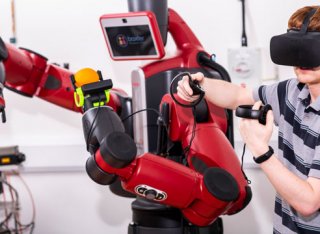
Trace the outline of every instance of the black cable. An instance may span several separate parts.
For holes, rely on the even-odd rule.
[[[197,60],[199,64],[203,67],[207,67],[212,69],[217,72],[220,76],[222,80],[232,83],[231,79],[229,75],[229,74],[225,68],[213,60],[204,52],[199,52],[197,56]],[[233,111],[229,109],[226,109],[228,127],[226,135],[229,141],[234,148],[234,135],[233,130],[234,126],[233,121]]]
[[[21,227],[20,229],[19,227],[19,231],[24,231],[29,228],[30,228],[30,234],[32,234],[34,230],[35,224],[34,222],[30,223],[26,225],[24,225],[19,222],[18,222]]]
[[[184,72],[180,73],[173,78],[170,85],[170,94],[174,102],[179,105],[186,108],[192,108],[193,119],[193,123],[192,134],[188,145],[184,150],[184,154],[187,159],[187,155],[188,156],[193,141],[195,137],[196,123],[196,107],[202,100],[204,98],[205,92],[200,88],[202,90],[197,90],[199,95],[199,98],[195,101],[190,104],[184,104],[178,101],[175,97],[173,91],[173,85],[176,79],[180,78],[184,76],[188,76],[189,80],[189,84],[191,88],[193,80],[192,82],[191,76],[189,72]],[[196,85],[198,84],[194,84],[194,86]]]
[[[19,195],[17,190],[9,183],[5,177],[1,178],[0,179],[0,183],[2,183],[9,187],[10,191],[13,191],[15,195],[16,196],[12,196],[12,201],[14,205],[13,210],[14,208],[14,211],[7,215],[4,220],[0,222],[0,226],[3,226],[7,228],[5,229],[10,229],[11,232],[20,233],[20,232],[25,230],[28,228],[30,228],[30,234],[32,234],[35,226],[35,222],[33,221],[27,224],[22,224],[19,220],[18,216],[19,204]],[[13,229],[11,229],[6,225],[5,224],[12,216],[14,219],[15,228]]]
[[[136,114],[137,114],[144,111],[151,111],[157,114],[158,116],[159,119],[160,117],[162,121],[163,121],[165,129],[168,139],[169,139],[169,132],[167,124],[162,115],[161,112],[153,108],[146,108],[144,109],[143,109],[136,111],[122,119],[122,123],[123,122],[132,117]],[[157,124],[155,125],[159,127],[159,125]],[[151,126],[153,125],[148,125],[148,127]],[[168,152],[169,151],[165,152],[168,153]]]
[[[12,189],[13,193],[14,192],[16,199],[13,201],[16,202],[16,205],[18,205],[19,196],[17,190],[9,183],[5,180],[1,178],[0,179],[0,183],[4,183],[6,185],[11,189]]]
[[[152,108],[144,108],[146,109],[142,109],[134,112],[120,120],[123,122],[124,122],[128,119],[141,112],[146,111],[151,111],[157,114],[159,118],[160,117],[163,120],[164,119],[161,113],[161,112],[156,109]],[[164,125],[166,130],[167,136],[169,136],[169,132],[168,128],[167,123],[166,124],[164,120],[165,125],[164,123]]]
[[[240,0],[242,3],[242,35],[241,42],[242,46],[247,47],[248,45],[246,33],[245,22],[245,0]]]
[[[142,109],[134,112],[120,120],[123,122],[124,122],[131,117],[135,116],[134,115],[144,111],[150,111],[154,112],[160,117],[163,119],[162,116],[162,114],[157,110],[153,108],[144,108],[146,109]]]
[[[12,212],[8,214],[4,219],[4,221],[3,219],[0,223],[0,227],[1,227],[12,217],[13,213]],[[8,228],[7,226],[6,228]]]
[[[10,183],[9,184],[5,178],[0,178],[0,183],[2,183],[6,185],[11,190],[9,191],[13,191],[15,195],[15,199],[13,195],[12,197],[12,201],[14,205],[13,210],[14,208],[13,215],[15,227],[15,229],[9,231],[12,231],[18,234],[18,224],[17,215],[19,208],[19,196],[17,191]]]
[[[196,123],[196,119],[195,115],[196,107],[193,107],[192,109],[194,118],[193,119],[194,123],[193,121],[192,134],[188,145],[184,150],[184,152],[186,159],[188,155],[192,145],[192,143],[195,137]]]
[[[22,231],[26,230],[26,229],[30,228],[30,234],[32,234],[35,226],[35,205],[33,197],[30,189],[24,180],[18,172],[17,172],[13,174],[19,177],[21,181],[24,185],[26,189],[29,194],[31,201],[33,209],[32,219],[29,223],[25,224],[22,224],[19,219],[18,223],[20,226],[19,230]]]
[[[248,184],[251,184],[251,180],[249,180],[244,171],[243,168],[244,157],[246,148],[246,144],[244,144],[243,149],[242,155],[241,158],[241,170]]]

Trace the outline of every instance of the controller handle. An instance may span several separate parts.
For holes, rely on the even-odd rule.
[[[201,102],[204,97],[205,93],[206,92],[202,89],[197,80],[192,80],[191,74],[188,72],[181,72],[173,78],[171,83],[170,86],[170,95],[175,102],[176,103],[181,106],[188,108],[193,108]],[[192,102],[189,104],[184,104],[178,101],[174,95],[173,88],[174,85],[173,85],[176,80],[185,77],[183,76],[188,76],[189,80],[189,85],[193,92],[193,95],[199,95],[199,98],[193,102]]]
[[[193,92],[193,95],[204,95],[205,92],[204,91],[199,84],[198,80],[192,80],[190,73],[186,72],[185,75],[188,76],[189,80],[189,85]]]
[[[258,123],[265,125],[266,123],[266,116],[268,111],[273,109],[272,108],[271,105],[268,104],[264,106],[261,106],[259,110],[254,110],[252,109],[253,105],[242,105],[238,106],[235,113],[237,117],[245,118],[250,119],[256,119],[260,122]]]

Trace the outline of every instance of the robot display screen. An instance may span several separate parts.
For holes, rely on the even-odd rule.
[[[148,25],[137,25],[139,26],[105,27],[105,29],[111,48],[114,57],[135,56],[142,56],[157,55],[155,44],[152,38],[150,29]]]

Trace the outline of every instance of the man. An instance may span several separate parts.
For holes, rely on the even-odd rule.
[[[262,104],[271,104],[273,111],[268,111],[266,125],[260,124],[257,120],[245,119],[240,120],[240,132],[243,139],[256,160],[264,172],[277,192],[275,203],[274,228],[274,233],[320,233],[320,227],[320,133],[320,58],[314,63],[315,58],[309,58],[310,42],[305,39],[301,50],[307,58],[300,62],[300,57],[294,55],[288,56],[280,50],[293,44],[280,42],[283,37],[276,37],[271,44],[271,55],[278,64],[293,66],[297,78],[283,81],[267,86],[262,86],[253,90],[248,87],[240,86],[220,80],[205,78],[202,73],[193,74],[192,79],[197,80],[206,93],[206,100],[224,108],[234,109],[241,105],[254,104],[252,108],[258,110]],[[309,37],[315,38],[312,42],[317,43],[320,38],[320,10],[318,6],[303,7],[295,12],[289,20],[288,26],[290,30],[285,36],[284,42],[290,41],[295,44],[298,39],[293,39],[305,29],[304,36],[307,32]],[[192,95],[192,91],[189,85],[188,78],[184,77],[178,84],[177,90],[180,98],[191,102],[198,98]],[[279,127],[279,148],[276,156],[269,144],[273,129],[273,122]],[[320,47],[311,49],[314,50],[320,51]],[[304,62],[309,59],[313,61]]]

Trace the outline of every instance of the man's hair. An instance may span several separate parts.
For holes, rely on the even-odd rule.
[[[310,18],[310,23],[308,27],[308,31],[320,31],[320,6],[307,6],[297,10],[295,13],[293,13],[288,22],[288,29],[300,29],[302,25],[303,21],[307,14],[309,12],[313,9],[317,9],[316,13]]]

